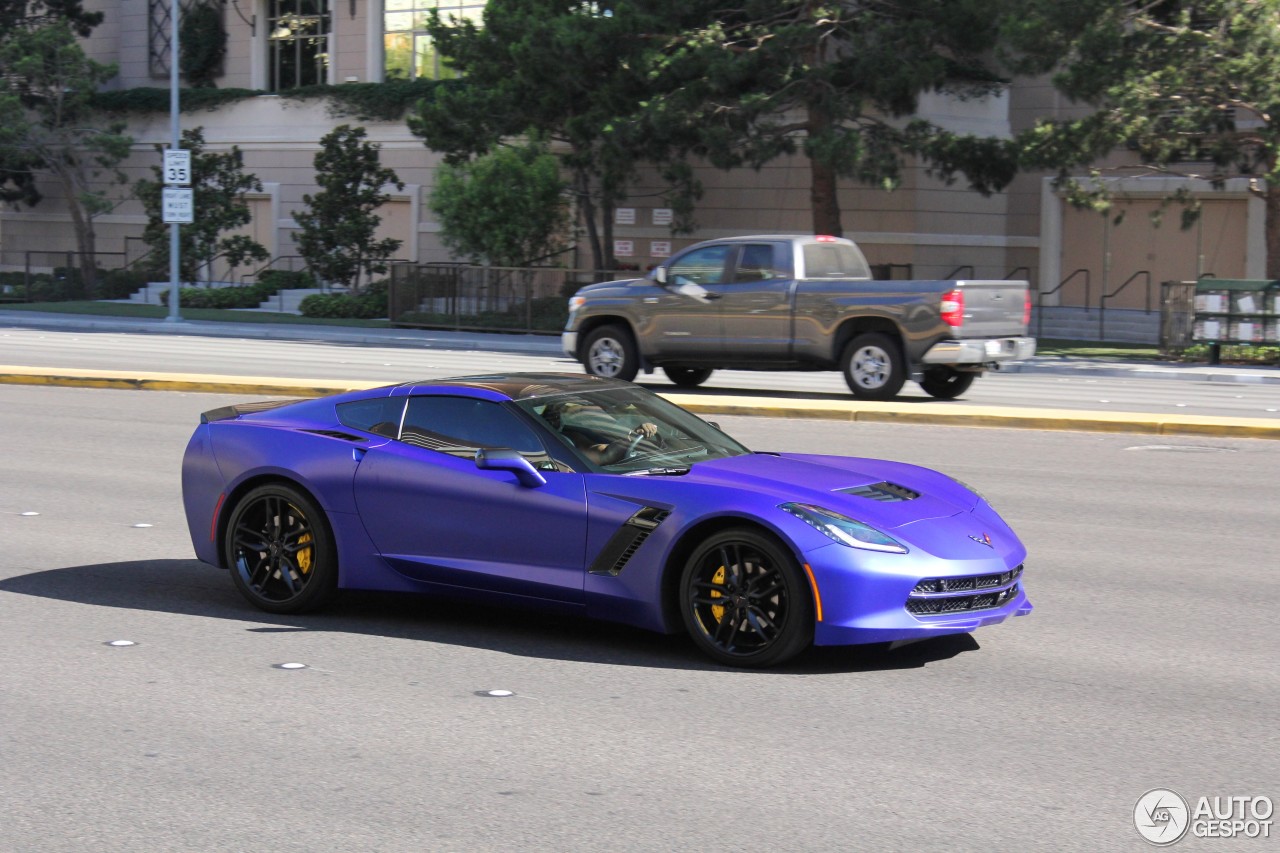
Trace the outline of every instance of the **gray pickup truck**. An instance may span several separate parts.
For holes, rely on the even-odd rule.
[[[1035,340],[1027,336],[1030,302],[1028,282],[1007,280],[911,281],[873,281],[864,255],[852,241],[833,237],[751,236],[708,241],[691,246],[640,279],[593,284],[580,289],[570,300],[570,314],[562,337],[563,351],[581,362],[588,373],[631,381],[641,369],[661,368],[680,387],[700,386],[715,369],[780,370],[841,370],[855,397],[871,400],[893,399],[909,377],[933,397],[951,399],[961,395],[984,370],[1035,354]]]

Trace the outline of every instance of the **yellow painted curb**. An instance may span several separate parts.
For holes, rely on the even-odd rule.
[[[695,413],[711,415],[741,415],[792,418],[812,418],[855,422],[945,425],[980,427],[1275,439],[1280,441],[1280,419],[1109,412],[918,403],[875,402],[752,397],[726,395],[669,393],[661,396]],[[231,376],[132,371],[126,374],[107,370],[38,368],[0,365],[0,384],[9,384],[233,394],[249,396],[317,397],[391,383],[354,380],[303,380],[277,377]]]

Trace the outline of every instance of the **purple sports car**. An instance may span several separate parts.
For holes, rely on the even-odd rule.
[[[743,666],[777,665],[810,646],[907,641],[964,632],[1032,610],[1021,585],[1025,547],[981,495],[939,472],[891,461],[809,454],[752,452],[713,425],[636,385],[581,375],[508,374],[415,382],[317,399],[230,406],[205,413],[186,450],[182,472],[185,509],[196,553],[202,561],[228,569],[235,585],[253,605],[278,614],[319,608],[340,588],[433,593],[554,608],[664,632],[687,630],[698,647],[720,663]]]

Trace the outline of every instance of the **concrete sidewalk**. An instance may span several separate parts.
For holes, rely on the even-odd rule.
[[[562,355],[559,335],[504,334],[461,331],[347,327],[317,324],[243,323],[188,321],[171,324],[168,320],[0,310],[0,327],[7,326],[67,331],[163,334],[228,338],[314,341],[374,346],[468,351],[472,350],[558,357]],[[1256,384],[1280,384],[1280,367],[1192,364],[1039,356],[1004,367],[1001,372],[1050,374],[1083,377],[1118,377]]]

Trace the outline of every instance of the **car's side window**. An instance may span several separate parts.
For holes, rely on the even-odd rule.
[[[535,432],[516,415],[495,402],[459,396],[425,395],[409,397],[400,438],[403,442],[455,455],[473,457],[478,448],[510,448],[526,454],[543,454],[545,450]]]
[[[675,283],[691,282],[702,285],[720,283],[724,276],[724,267],[732,246],[726,245],[713,245],[696,250],[676,259],[668,269],[668,281]]]
[[[774,246],[767,244],[747,244],[742,247],[733,277],[733,283],[746,283],[764,281],[779,277],[774,257]]]
[[[398,435],[405,406],[405,397],[384,397],[373,399],[359,400],[341,404],[337,406],[338,419],[343,425],[392,438]]]

